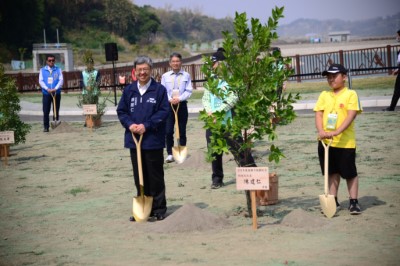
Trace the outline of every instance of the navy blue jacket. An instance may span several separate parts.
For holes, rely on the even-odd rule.
[[[152,79],[151,83],[146,92],[142,96],[140,93],[137,86],[137,81],[125,87],[117,108],[117,114],[122,126],[126,129],[125,132],[124,144],[125,148],[136,148],[129,127],[133,124],[144,124],[146,131],[144,134],[141,147],[144,150],[150,150],[163,149],[165,145],[166,125],[165,125],[168,114],[170,108],[168,100],[167,92],[164,86]]]

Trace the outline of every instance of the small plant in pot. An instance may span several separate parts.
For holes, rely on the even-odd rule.
[[[26,139],[26,135],[30,132],[31,126],[22,122],[18,114],[21,109],[20,105],[20,101],[18,95],[17,87],[15,81],[11,78],[5,75],[4,68],[2,64],[0,64],[0,131],[14,131],[14,145],[21,143],[25,143]],[[9,147],[7,144],[6,150],[7,156],[9,153]],[[3,151],[2,148],[1,156],[4,156]]]
[[[107,98],[101,98],[100,81],[100,74],[98,70],[94,69],[94,63],[91,51],[87,50],[83,56],[83,60],[86,65],[86,69],[82,71],[82,84],[81,82],[82,89],[82,93],[78,97],[78,102],[77,106],[83,109],[83,105],[96,105],[97,110],[97,114],[93,115],[87,115],[86,117],[85,126],[92,127],[99,127],[101,124],[101,118],[104,114],[106,110],[106,104]]]

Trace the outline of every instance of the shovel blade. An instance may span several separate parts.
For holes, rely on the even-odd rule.
[[[327,218],[331,218],[335,215],[336,211],[336,203],[334,195],[329,195],[322,194],[324,195],[319,195],[319,197],[321,208],[323,212]]]
[[[54,129],[60,125],[62,123],[59,121],[51,121],[50,124],[51,128]]]
[[[177,163],[182,163],[186,160],[187,156],[187,147],[185,146],[176,146],[178,147],[173,147],[172,150],[173,155],[174,159]]]
[[[133,205],[132,209],[133,213],[133,216],[137,222],[146,222],[148,219],[150,215],[152,209],[153,197],[145,196],[139,196],[133,198]]]

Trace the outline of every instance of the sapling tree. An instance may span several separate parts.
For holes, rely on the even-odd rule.
[[[14,131],[14,144],[25,143],[26,139],[26,136],[29,132],[31,128],[31,125],[25,123],[20,119],[19,115],[19,111],[21,110],[19,97],[15,80],[5,75],[4,65],[0,64],[0,131]]]
[[[212,132],[211,142],[208,148],[208,159],[212,160],[212,154],[228,153],[228,147],[224,136],[230,135],[234,141],[239,136],[243,136],[243,143],[238,143],[247,159],[256,142],[267,137],[271,143],[268,160],[278,163],[284,155],[279,148],[272,143],[277,138],[276,127],[280,124],[287,124],[294,120],[295,114],[292,104],[299,100],[299,95],[285,94],[279,94],[279,89],[292,72],[288,67],[290,59],[281,58],[280,51],[272,52],[271,42],[279,37],[276,32],[279,19],[283,17],[283,8],[275,7],[272,11],[272,15],[266,24],[262,25],[258,19],[252,18],[249,26],[246,13],[235,14],[234,25],[234,33],[223,32],[224,38],[223,46],[226,59],[216,73],[212,70],[211,58],[206,58],[202,70],[206,77],[205,89],[221,99],[228,93],[235,93],[238,99],[234,107],[234,115],[231,120],[224,121],[225,115],[224,111],[213,113],[212,117],[204,110],[200,112],[200,119],[206,123],[204,127]],[[217,89],[218,79],[225,80],[229,85],[224,92]],[[246,167],[246,163],[235,162],[241,167]],[[249,193],[247,193],[248,204],[249,208]]]

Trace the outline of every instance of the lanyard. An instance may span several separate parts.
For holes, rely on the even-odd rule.
[[[179,72],[175,74],[174,82],[174,86],[173,90],[179,90],[181,82],[181,78],[183,75],[184,74],[179,74]],[[178,82],[176,82],[177,78],[178,76]],[[177,83],[177,87],[176,85]]]

